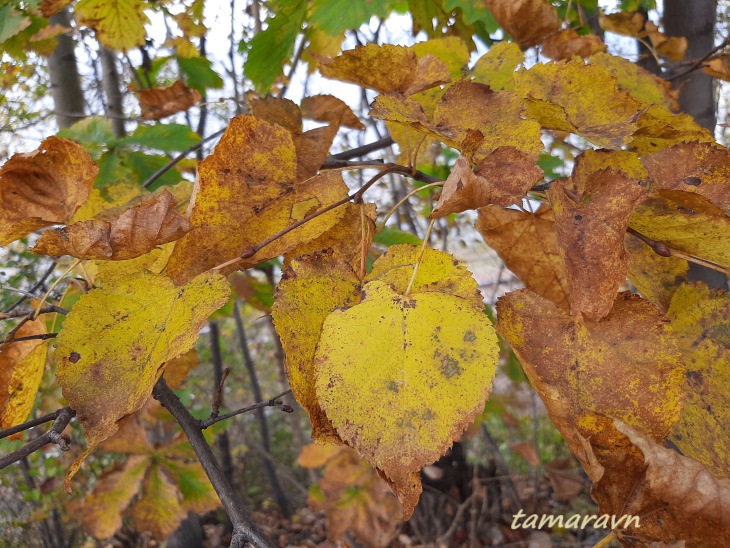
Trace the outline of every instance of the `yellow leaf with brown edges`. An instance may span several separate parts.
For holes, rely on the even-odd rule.
[[[191,231],[177,242],[164,272],[178,282],[189,280],[197,274],[239,256],[245,250],[260,243],[289,226],[347,196],[347,188],[339,173],[330,171],[303,181],[296,182],[297,170],[296,149],[290,133],[282,127],[248,116],[234,118],[213,153],[200,163],[198,178],[192,200]],[[282,254],[330,229],[341,217],[342,211],[337,209],[317,217],[269,244],[253,256],[223,270],[226,274],[240,268],[246,268]]]
[[[89,448],[71,465],[66,477],[66,489],[70,491],[70,480],[86,457],[99,443],[116,433],[119,419],[140,409],[150,395],[154,385],[163,371],[165,363],[190,349],[196,342],[200,328],[211,314],[227,302],[231,289],[225,277],[217,273],[202,274],[183,286],[177,286],[166,276],[140,273],[128,277],[118,279],[107,287],[93,290],[80,298],[65,320],[56,342],[57,380],[69,405],[77,411],[77,419],[84,428]]]
[[[682,113],[674,114],[665,107],[660,105],[654,104],[643,110],[636,119],[636,129],[630,141],[629,146],[641,155],[647,155],[655,153],[664,148],[680,143],[695,141],[706,142],[714,142],[714,138],[711,132],[699,125],[692,116]]]
[[[544,0],[485,0],[485,4],[504,31],[520,45],[525,48],[537,45],[547,36],[558,30],[560,23],[555,8],[548,2]]]
[[[684,356],[687,368],[684,390],[685,399],[681,417],[670,438],[683,454],[701,462],[714,477],[730,477],[730,437],[727,426],[730,419],[730,399],[728,395],[730,384],[730,305],[730,298],[727,293],[717,290],[710,290],[702,283],[684,285],[676,290],[667,314],[671,321],[676,340]]]
[[[271,313],[285,353],[285,365],[290,386],[296,399],[309,414],[312,426],[312,438],[320,442],[340,443],[339,437],[321,408],[315,390],[315,369],[314,358],[325,318],[337,308],[350,306],[358,302],[360,281],[350,265],[328,253],[315,253],[292,261],[290,266],[284,273],[276,291],[276,300]]]
[[[49,342],[38,339],[23,341],[6,343],[0,347],[0,429],[5,429],[23,423],[30,415],[45,368]],[[25,322],[13,336],[19,338],[37,335],[46,333],[45,322],[40,320]]]
[[[49,225],[67,222],[89,197],[98,169],[89,155],[78,145],[71,141],[55,137],[47,137],[35,152],[14,154],[0,169],[0,245],[5,245],[38,229]]]
[[[499,148],[478,162],[473,172],[468,160],[462,155],[458,158],[452,171],[444,184],[441,195],[430,216],[431,219],[437,219],[452,213],[457,213],[470,209],[476,209],[492,204],[507,206],[521,202],[526,193],[535,183],[543,178],[543,170],[535,164],[535,158],[515,148],[507,146]]]
[[[488,245],[497,252],[507,268],[519,277],[526,287],[541,296],[552,301],[565,310],[569,308],[567,280],[555,230],[554,214],[547,204],[543,204],[535,213],[528,213],[523,211],[492,206],[479,209],[479,217],[476,223],[476,227]]]
[[[172,86],[140,90],[136,92],[141,110],[141,116],[143,120],[159,120],[177,113],[183,111],[187,110],[201,100],[201,96],[199,91],[193,89],[189,89],[182,81],[178,80]]]
[[[142,199],[140,203],[130,208],[111,221],[101,220],[81,221],[63,228],[45,231],[31,252],[54,256],[70,255],[79,259],[129,260],[143,255],[157,246],[179,239],[189,230],[189,223],[175,208],[177,200],[170,192],[164,190],[159,194]]]
[[[420,42],[411,46],[411,50],[416,54],[419,59],[429,55],[433,55],[445,64],[450,75],[453,80],[459,80],[463,75],[463,71],[468,63],[470,54],[468,46],[460,37],[454,36],[431,39],[424,42]]]
[[[67,6],[72,3],[73,0],[41,0],[39,7],[41,14],[45,17],[49,17],[57,13]]]
[[[577,202],[567,195],[563,186],[554,181],[547,193],[555,215],[555,227],[562,255],[564,259],[572,313],[583,316],[592,321],[598,321],[611,311],[619,285],[625,281],[629,265],[629,258],[624,247],[624,237],[633,209],[644,198],[645,190],[638,181],[619,171],[608,169],[592,173],[586,181],[585,191]]]
[[[541,53],[547,57],[556,60],[570,59],[574,56],[584,57],[588,57],[596,53],[605,51],[606,47],[601,38],[593,34],[583,35],[579,35],[575,30],[568,28],[550,35],[543,40],[541,49]]]

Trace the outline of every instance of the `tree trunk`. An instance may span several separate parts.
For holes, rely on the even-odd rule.
[[[54,101],[57,123],[60,129],[66,128],[85,117],[85,102],[80,80],[75,53],[75,43],[72,37],[64,34],[57,36],[58,43],[56,48],[49,57],[48,62],[52,94]],[[64,9],[50,17],[50,25],[59,24],[67,27],[71,27],[71,20],[68,9]]]
[[[100,58],[102,70],[102,85],[106,99],[106,112],[111,121],[113,132],[119,138],[124,137],[126,133],[124,121],[123,100],[123,95],[121,91],[119,75],[116,57],[113,52],[106,48],[100,46]]]
[[[664,0],[664,30],[668,36],[683,36],[687,38],[688,44],[686,60],[700,59],[714,48],[714,30],[717,6],[717,0]],[[695,70],[675,80],[675,84],[680,90],[679,104],[682,111],[693,116],[699,125],[714,133],[716,122],[716,104],[712,77],[699,70]],[[702,281],[712,287],[727,289],[727,277],[721,273],[690,262],[689,280]]]

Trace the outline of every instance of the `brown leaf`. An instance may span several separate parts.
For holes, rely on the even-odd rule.
[[[563,260],[561,256],[557,238],[553,211],[547,204],[543,204],[534,214],[522,211],[492,206],[479,209],[479,217],[476,223],[476,227],[488,245],[496,251],[508,269],[516,274],[527,288],[567,310],[569,306],[568,295],[568,288]]]
[[[303,98],[301,104],[301,111],[304,118],[330,123],[364,131],[365,127],[348,105],[341,100],[331,95],[316,95]]]
[[[620,12],[607,15],[601,13],[599,17],[599,24],[602,29],[619,34],[637,37],[641,35],[645,25],[646,17],[643,13],[636,11],[631,12]]]
[[[714,78],[726,81],[730,81],[730,54],[726,53],[721,53],[714,56],[707,60],[702,66],[702,70]]]
[[[687,37],[668,37],[658,29],[657,25],[650,21],[648,21],[645,26],[646,34],[659,55],[666,57],[672,61],[678,62],[684,59],[688,45]]]
[[[541,462],[540,458],[536,451],[534,443],[530,442],[516,442],[509,445],[510,449],[519,455],[527,463],[532,466],[539,466]]]
[[[72,3],[73,0],[41,0],[39,7],[41,14],[45,17],[49,17],[57,13],[67,6]]]
[[[584,487],[586,482],[583,477],[576,468],[572,459],[556,459],[544,465],[545,472],[550,482],[554,492],[553,496],[556,500],[563,501],[570,501],[581,493]]]
[[[302,120],[302,115],[298,106],[291,100],[270,96],[263,98],[249,97],[249,101],[252,114],[258,119],[263,120],[271,124],[276,124],[283,127],[293,134],[301,134],[303,129]]]
[[[570,59],[574,56],[587,57],[606,50],[606,45],[602,42],[601,38],[593,34],[583,35],[579,35],[575,30],[568,28],[550,35],[543,40],[541,52],[547,57],[556,60]]]
[[[89,197],[98,169],[88,154],[75,142],[51,136],[44,140],[36,151],[23,154],[16,154],[7,161],[0,171],[0,245],[5,245],[37,229],[54,224],[67,222]]]
[[[585,191],[577,203],[567,195],[563,185],[558,182],[553,183],[547,193],[555,214],[555,227],[565,265],[570,296],[571,312],[597,322],[610,312],[619,286],[626,278],[630,261],[624,247],[624,237],[632,211],[643,197],[645,192],[638,182],[621,171],[606,169],[594,173],[587,178]]]
[[[492,204],[507,206],[520,202],[530,188],[543,177],[543,170],[535,164],[535,158],[515,148],[507,146],[499,148],[477,163],[476,168],[472,171],[468,161],[463,155],[458,158],[454,168],[445,183],[439,200],[429,218],[435,219],[470,209],[476,209]]]
[[[69,255],[82,259],[127,260],[141,256],[157,246],[179,239],[189,231],[190,224],[175,208],[178,200],[165,188],[161,193],[145,198],[138,204],[128,209],[111,221],[97,219],[78,222],[63,228],[45,231],[31,252],[53,256]]]
[[[189,89],[182,81],[178,80],[172,86],[157,88],[140,90],[136,92],[140,104],[141,112],[141,118],[144,120],[159,120],[166,117],[188,109],[201,100],[201,95],[199,91],[193,89]]]
[[[545,0],[485,0],[486,5],[501,27],[521,46],[527,48],[538,44],[547,36],[558,30],[560,23],[555,8]]]
[[[657,188],[665,190],[678,190],[703,196],[730,216],[730,156],[727,149],[713,143],[692,142],[678,144],[643,158],[642,161]]]

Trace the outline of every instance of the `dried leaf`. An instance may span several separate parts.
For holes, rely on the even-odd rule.
[[[314,120],[331,123],[337,126],[343,126],[364,131],[365,127],[348,105],[341,100],[331,95],[316,95],[304,97],[301,103],[301,112],[303,117]]]
[[[176,390],[181,388],[191,370],[196,369],[199,364],[199,356],[197,350],[193,348],[188,352],[177,357],[168,362],[165,366],[165,379],[169,387]]]
[[[561,256],[554,224],[554,214],[547,204],[542,204],[535,214],[512,209],[491,206],[480,209],[476,227],[488,245],[496,251],[508,269],[516,274],[527,288],[565,309],[569,309],[568,288],[563,260]]]
[[[601,38],[593,34],[583,35],[579,35],[575,30],[568,28],[550,35],[542,41],[542,54],[551,59],[558,60],[570,59],[574,56],[584,57],[588,57],[599,52],[605,51],[606,47]]]
[[[39,7],[41,14],[45,17],[49,17],[57,13],[67,6],[72,3],[73,0],[41,0]]]
[[[602,13],[599,16],[599,24],[602,29],[615,33],[634,37],[638,37],[642,34],[646,20],[646,16],[642,13],[637,11],[628,12],[622,12],[606,15]]]
[[[486,5],[501,27],[521,46],[525,48],[537,45],[547,36],[558,30],[560,23],[555,8],[549,3],[544,0],[485,0]]]
[[[56,137],[47,137],[36,151],[23,154],[16,154],[7,161],[0,171],[0,245],[5,245],[37,229],[54,224],[67,222],[89,197],[98,169],[86,152],[74,142]]]
[[[139,100],[141,111],[141,116],[143,120],[159,120],[177,113],[183,111],[187,110],[201,100],[201,96],[200,92],[194,89],[189,89],[182,81],[178,80],[172,86],[140,90],[136,92]]]
[[[649,20],[645,26],[645,31],[658,54],[667,58],[675,62],[679,62],[684,59],[688,45],[687,37],[669,37],[659,31],[658,26]]]
[[[704,63],[702,65],[702,70],[714,78],[726,81],[730,81],[730,54],[726,53],[720,53],[710,58]]]

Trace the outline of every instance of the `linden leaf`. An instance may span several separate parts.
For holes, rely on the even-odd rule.
[[[630,255],[630,262],[628,274],[629,279],[634,285],[642,296],[664,311],[668,309],[673,295],[679,286],[687,280],[689,265],[686,260],[673,257],[665,257],[658,254],[648,245],[631,234],[626,234],[625,247]]]
[[[345,310],[336,310],[325,319],[316,355],[317,368],[316,391],[320,404],[343,440],[354,448],[385,476],[404,507],[404,520],[411,516],[421,492],[420,469],[438,459],[482,410],[491,388],[498,357],[498,345],[495,333],[482,308],[463,298],[435,292],[421,292],[406,296],[393,291],[387,283],[376,281],[365,284],[363,302]],[[365,342],[373,340],[379,341],[375,346]],[[444,324],[444,316],[454,321]]]
[[[337,126],[343,126],[364,131],[365,127],[348,105],[341,100],[331,95],[316,95],[304,97],[301,103],[301,113],[304,118],[331,123],[333,123]]]
[[[55,137],[47,137],[36,151],[23,154],[16,154],[5,163],[0,171],[0,245],[5,245],[37,229],[54,224],[67,222],[89,197],[98,169],[89,155],[77,143]]]
[[[101,220],[82,221],[63,228],[45,231],[31,252],[53,256],[69,255],[82,259],[123,260],[132,259],[143,255],[157,246],[179,239],[189,230],[189,223],[175,208],[178,200],[165,188],[160,194],[145,198],[137,205],[132,207],[111,221]]]
[[[119,419],[140,409],[149,396],[167,361],[189,350],[195,343],[200,328],[210,315],[227,302],[230,292],[229,284],[222,275],[215,273],[201,274],[185,286],[177,287],[166,277],[140,273],[129,277],[118,279],[108,287],[93,290],[81,297],[65,320],[57,340],[55,354],[58,360],[57,379],[70,406],[77,411],[77,419],[83,425],[89,447],[72,465],[66,477],[66,489],[70,490],[70,480],[86,457],[96,445],[117,431]],[[87,318],[95,318],[91,324]]]
[[[547,57],[556,60],[570,59],[575,56],[584,57],[588,57],[592,55],[606,50],[606,46],[603,42],[600,37],[594,34],[580,35],[574,30],[569,28],[557,32],[548,36],[542,43],[541,53]]]
[[[189,89],[182,81],[178,80],[169,87],[164,87],[140,90],[136,92],[141,110],[141,116],[143,120],[159,120],[177,113],[183,111],[187,110],[201,100],[201,96],[200,92],[194,89]]]
[[[91,27],[95,30],[99,41],[108,48],[119,51],[126,51],[145,44],[145,25],[150,22],[144,12],[146,5],[143,0],[80,0],[75,7],[75,11],[79,24]]]
[[[696,194],[673,191],[660,191],[661,197],[647,199],[636,208],[630,219],[630,226],[641,234],[655,241],[666,244],[670,249],[707,260],[726,267],[730,267],[730,220],[724,212]],[[692,203],[687,200],[692,197],[697,198]]]
[[[49,342],[38,339],[7,343],[0,347],[0,429],[5,429],[23,423],[30,415],[43,374],[45,367]],[[45,322],[41,321],[25,322],[15,334],[15,338],[37,335],[46,333]]]
[[[679,144],[643,158],[642,161],[657,188],[667,190],[679,190],[703,196],[730,216],[730,163],[727,149],[713,143],[700,143],[696,142]]]
[[[352,268],[343,261],[335,258],[329,253],[316,253],[292,261],[290,266],[284,273],[276,291],[276,298],[271,314],[285,354],[285,365],[290,385],[295,398],[309,414],[312,426],[312,438],[321,442],[340,443],[340,439],[321,408],[315,390],[315,352],[325,318],[337,308],[356,304],[360,298],[359,290],[360,282]]]
[[[132,506],[132,522],[136,530],[142,532],[149,531],[155,539],[165,539],[177,528],[182,520],[187,516],[187,511],[182,507],[180,494],[175,483],[166,475],[159,464],[152,464],[148,470],[143,483],[141,498]]]
[[[452,213],[457,213],[470,209],[476,209],[492,204],[507,206],[520,202],[530,188],[544,176],[542,169],[535,164],[535,158],[515,148],[507,146],[499,148],[478,162],[473,172],[469,163],[463,155],[458,158],[452,171],[444,184],[440,198],[429,218],[436,219]]]
[[[553,422],[563,435],[571,450],[595,483],[604,474],[601,466],[587,457],[585,450],[586,431],[610,437],[613,426],[606,426],[607,417],[615,417],[647,433],[656,441],[663,441],[679,417],[682,385],[684,373],[681,356],[666,318],[649,302],[627,292],[620,294],[609,314],[598,323],[584,322],[560,309],[555,304],[525,289],[510,293],[498,300],[497,307],[497,331],[513,348],[533,386],[544,401]]]
[[[555,228],[564,260],[572,313],[582,315],[591,320],[598,321],[610,312],[620,284],[626,280],[630,260],[624,248],[624,237],[633,209],[644,196],[644,188],[634,179],[622,172],[606,169],[592,174],[586,182],[585,191],[577,203],[567,195],[564,187],[554,182],[547,193],[555,215]]]
[[[684,455],[700,462],[716,477],[730,477],[730,438],[727,427],[730,416],[728,389],[730,381],[730,297],[724,292],[712,291],[702,284],[682,285],[675,293],[667,314],[672,321],[672,327],[679,347],[683,352],[687,367],[686,380],[684,388],[685,400],[680,419],[675,426],[671,439]]]
[[[296,151],[291,135],[286,129],[249,116],[239,116],[232,121],[213,153],[199,164],[199,173],[192,201],[194,205],[190,219],[192,230],[177,242],[164,272],[178,282],[188,280],[197,274],[239,256],[244,250],[261,242],[307,216],[347,196],[347,188],[339,172],[330,171],[303,181],[295,182],[297,175]],[[253,256],[225,269],[223,273],[256,265],[315,238],[332,227],[341,217],[345,210],[338,208],[316,218],[269,244]]]
[[[522,47],[526,48],[537,45],[547,36],[558,30],[560,25],[556,10],[550,3],[543,0],[485,0],[486,5],[501,27]]]
[[[722,53],[709,58],[702,66],[702,70],[714,78],[726,81],[730,81],[730,54]]]
[[[555,226],[554,214],[547,204],[542,204],[535,214],[517,210],[491,206],[479,209],[479,217],[476,223],[476,227],[488,245],[497,252],[507,268],[518,276],[527,288],[565,309],[569,308],[568,287],[563,260],[560,253]]]
[[[486,54],[479,58],[471,72],[475,82],[488,85],[495,91],[512,91],[514,87],[513,75],[518,66],[524,62],[524,56],[518,45],[513,42],[501,42],[493,45]]]

